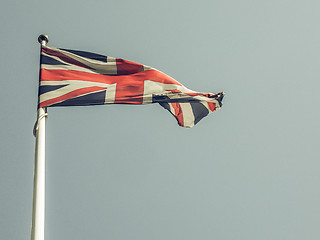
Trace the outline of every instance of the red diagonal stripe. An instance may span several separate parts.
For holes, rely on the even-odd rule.
[[[215,110],[216,106],[216,104],[211,102],[207,102],[209,107],[212,112]]]
[[[77,66],[83,67],[88,69],[92,69],[92,68],[72,58],[60,52],[50,49],[46,48],[42,48],[42,52],[49,54],[49,55],[57,57],[66,62]]]
[[[73,91],[58,97],[50,99],[39,104],[39,107],[44,107],[52,105],[66,100],[81,96],[85,94],[86,94],[102,90],[104,90],[107,88],[97,87],[85,87],[87,88],[83,88],[76,90]]]
[[[173,107],[175,111],[175,115],[177,119],[179,125],[182,126],[184,125],[184,122],[182,109],[179,103],[170,103],[172,107]]]
[[[117,67],[117,74],[120,75],[126,75],[135,73],[143,71],[144,69],[143,65],[126,60],[122,59],[116,59]]]

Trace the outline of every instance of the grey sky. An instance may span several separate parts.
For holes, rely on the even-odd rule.
[[[315,0],[295,1],[284,0],[254,1],[250,0],[190,1],[149,0],[127,1],[24,1],[2,0],[0,10],[1,61],[0,114],[0,239],[30,239],[34,151],[33,125],[36,118],[37,91],[39,64],[39,45],[36,38],[42,33],[48,34],[50,39],[48,46],[82,50],[123,58],[155,67],[173,77],[190,89],[206,92],[226,91],[223,108],[205,118],[193,129],[184,129],[178,126],[174,118],[158,105],[134,106],[121,105],[86,107],[50,108],[47,124],[47,179],[46,240],[88,239],[137,240],[209,240],[213,239],[230,240],[318,240],[320,236],[319,114],[318,107],[320,42],[319,21],[320,2]]]

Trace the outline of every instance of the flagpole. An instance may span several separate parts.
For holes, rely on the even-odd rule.
[[[31,240],[44,240],[45,213],[45,128],[47,113],[46,108],[42,108],[38,106],[37,115],[37,119],[34,130],[34,134],[36,138],[35,151],[34,174],[33,197],[32,222],[31,233]],[[41,46],[45,46],[49,39],[47,35],[41,35],[37,38]]]

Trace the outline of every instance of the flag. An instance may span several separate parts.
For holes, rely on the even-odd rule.
[[[42,46],[41,51],[41,62],[39,92],[39,107],[76,106],[111,104],[143,104],[158,103],[164,108],[168,110],[177,120],[179,125],[183,127],[192,127],[204,117],[222,106],[221,102],[224,95],[223,92],[216,94],[195,92],[185,87],[179,82],[167,75],[151,67],[126,60],[83,51],[65,49]]]

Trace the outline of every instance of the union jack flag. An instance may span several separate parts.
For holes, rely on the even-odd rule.
[[[222,106],[221,102],[224,96],[223,92],[217,94],[207,93],[201,93],[190,90],[174,79],[167,75],[151,67],[126,60],[83,51],[72,50],[42,46],[41,53],[41,63],[39,93],[39,107],[72,106],[98,105],[105,104],[141,104],[158,103],[172,114],[177,120],[179,125],[183,127],[192,127],[204,117]]]

